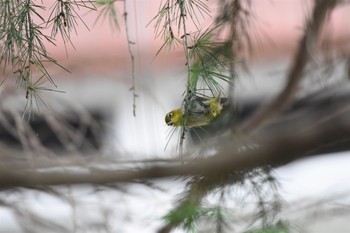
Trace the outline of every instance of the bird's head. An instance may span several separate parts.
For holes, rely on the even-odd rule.
[[[165,119],[166,124],[169,126],[181,126],[182,124],[182,113],[181,109],[175,109],[166,114]]]

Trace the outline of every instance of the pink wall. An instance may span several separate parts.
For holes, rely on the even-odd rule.
[[[83,19],[89,27],[90,31],[81,24],[78,29],[78,37],[73,33],[71,38],[76,49],[76,51],[68,44],[68,59],[61,40],[58,36],[57,41],[57,47],[49,46],[49,50],[54,58],[64,65],[71,69],[100,71],[104,71],[108,69],[125,68],[129,66],[129,58],[123,16],[123,3],[117,2],[120,25],[120,31],[113,30],[106,19],[104,23],[98,22],[94,27],[94,23],[97,16],[96,12],[87,13],[83,10],[79,11],[83,15]],[[260,61],[264,59],[275,59],[279,57],[289,56],[295,47],[302,32],[302,26],[307,14],[312,9],[311,0],[253,0],[253,8],[255,15],[254,31],[258,33],[258,36],[252,36],[258,41],[255,45],[254,61]],[[161,45],[162,41],[154,38],[153,31],[153,24],[146,26],[156,14],[160,0],[128,0],[127,5],[131,39],[136,42],[135,53],[138,63],[144,66],[161,67],[171,66],[175,63],[182,63],[181,55],[181,50],[162,55],[152,63],[153,57]],[[336,10],[332,16],[332,20],[328,23],[328,27],[326,35],[328,40],[344,40],[349,38],[350,27],[348,26],[350,7],[346,6]],[[53,0],[47,2],[48,6],[52,5]],[[340,45],[338,41],[336,44]]]

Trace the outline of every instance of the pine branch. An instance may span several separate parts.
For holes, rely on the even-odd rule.
[[[183,102],[184,116],[184,124],[181,130],[180,143],[180,148],[182,149],[185,138],[185,134],[186,134],[188,130],[187,125],[187,118],[189,111],[189,102],[186,100],[189,100],[193,94],[191,93],[195,92],[195,88],[193,91],[191,88],[190,77],[191,79],[191,71],[192,65],[190,57],[189,48],[189,42],[188,38],[189,34],[187,30],[186,22],[187,14],[186,10],[185,3],[186,0],[180,0],[179,2],[180,14],[180,23],[182,20],[183,33],[182,37],[185,56],[186,57],[187,75],[187,79],[186,92],[185,97]]]

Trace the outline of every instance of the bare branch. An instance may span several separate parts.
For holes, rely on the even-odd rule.
[[[127,170],[112,170],[92,168],[91,163],[83,165],[80,163],[76,164],[72,163],[69,167],[57,167],[56,172],[48,170],[44,171],[38,167],[34,171],[31,166],[26,167],[26,165],[19,166],[14,163],[9,163],[3,164],[0,173],[0,188],[9,188],[25,186],[59,185],[89,183],[92,184],[102,184],[120,182],[132,182],[141,179],[155,179],[176,176],[184,176],[201,175],[209,177],[220,177],[227,174],[248,169],[252,169],[267,165],[275,167],[280,166],[301,158],[312,156],[311,152],[321,143],[325,145],[348,138],[350,134],[350,124],[345,121],[343,122],[339,121],[333,125],[323,128],[306,132],[302,132],[291,135],[290,131],[286,132],[280,132],[272,136],[265,140],[266,144],[255,150],[250,150],[237,153],[232,151],[229,145],[225,146],[217,155],[212,157],[193,161],[185,161],[183,165],[171,163],[164,165],[151,167],[133,171]],[[68,168],[76,169],[70,173],[66,171]],[[97,167],[103,164],[93,164]]]
[[[294,60],[287,78],[288,82],[282,92],[268,105],[260,109],[241,125],[241,131],[248,133],[252,133],[260,128],[265,123],[273,117],[280,110],[288,105],[297,90],[299,84],[303,77],[303,71],[315,48],[322,27],[327,16],[337,4],[337,0],[316,0],[315,5],[310,22],[305,24],[307,27],[305,33],[300,42],[298,50],[294,58]]]

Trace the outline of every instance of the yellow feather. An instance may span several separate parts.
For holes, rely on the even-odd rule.
[[[220,115],[223,108],[220,97],[219,95],[218,97],[214,98],[209,101],[204,101],[206,102],[200,101],[207,107],[201,107],[197,108],[202,110],[200,111],[193,109],[189,109],[187,118],[186,119],[186,126],[190,128],[204,126],[209,124],[216,118]],[[178,127],[179,126],[184,126],[184,121],[185,117],[184,117],[181,109],[175,109],[167,113],[165,117],[165,121],[168,126]],[[194,107],[196,106],[191,106]]]

